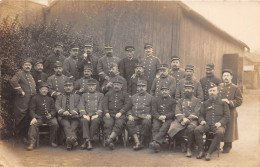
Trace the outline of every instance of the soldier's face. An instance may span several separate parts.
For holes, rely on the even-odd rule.
[[[161,69],[160,71],[160,75],[164,77],[167,76],[168,76],[168,69]]]
[[[74,88],[73,84],[68,84],[64,86],[64,89],[66,93],[71,93],[72,92]]]
[[[206,68],[206,76],[212,76],[214,74],[214,70],[212,69]]]
[[[111,68],[110,71],[115,74],[118,73],[118,68],[119,67],[115,66]]]
[[[56,54],[60,54],[63,50],[62,46],[56,46],[54,49],[54,51]]]
[[[88,88],[89,92],[93,93],[94,92],[96,91],[96,85],[94,84],[90,85],[88,85]]]
[[[31,63],[27,62],[23,64],[23,70],[27,72],[30,72],[32,67]]]
[[[43,64],[40,63],[35,66],[35,70],[41,72],[43,71]]]
[[[128,50],[130,51],[126,51],[127,57],[130,59],[132,59],[134,56],[135,51],[133,50]]]
[[[190,98],[191,97],[193,92],[193,88],[191,87],[185,87],[184,92],[185,99],[186,98]]]
[[[143,67],[136,67],[135,69],[135,73],[139,75],[141,75],[144,71]]]
[[[39,90],[40,94],[46,96],[49,90],[47,87],[41,87]]]
[[[91,47],[85,47],[84,49],[85,53],[88,53],[89,54],[93,52],[93,48]]]
[[[90,77],[92,74],[93,73],[89,70],[84,70],[84,76],[86,77]]]
[[[145,48],[145,51],[146,55],[151,55],[153,52],[153,48],[149,47]]]
[[[193,75],[194,71],[189,69],[186,69],[185,71],[185,75],[187,78],[191,78]]]
[[[78,49],[72,49],[70,52],[71,56],[75,58],[78,56]]]
[[[178,68],[180,65],[180,61],[178,60],[173,60],[171,63],[171,67],[174,68]]]
[[[113,52],[113,49],[109,48],[105,49],[105,52],[107,56],[111,56]]]
[[[216,87],[212,87],[214,88],[210,88],[208,91],[210,97],[215,99],[217,97],[218,93],[218,88]]]
[[[223,82],[226,83],[231,83],[232,79],[233,78],[231,74],[227,72],[224,72],[222,78],[223,76]]]
[[[146,91],[147,90],[147,86],[145,85],[137,85],[137,91],[140,93],[142,93]]]
[[[120,91],[121,90],[123,85],[120,83],[113,83],[113,87],[115,91]]]
[[[169,89],[162,89],[161,92],[163,96],[164,97],[168,97],[170,94]]]
[[[61,67],[56,67],[55,69],[54,67],[55,74],[60,75],[62,74],[63,70],[63,68]]]

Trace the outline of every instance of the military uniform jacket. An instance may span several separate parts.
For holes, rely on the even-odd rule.
[[[105,114],[107,113],[111,114],[109,115],[113,117],[118,113],[121,112],[124,116],[126,112],[126,103],[130,101],[129,96],[126,92],[122,91],[117,92],[113,90],[112,90],[107,93],[106,94],[104,98],[103,105],[103,109]]]
[[[242,94],[240,90],[237,86],[232,83],[226,85],[223,83],[221,83],[219,87],[219,95],[221,99],[223,99],[227,98],[230,102],[229,106],[230,112],[230,120],[228,124],[227,125],[225,134],[224,139],[225,142],[233,142],[233,141],[238,139],[238,131],[237,120],[238,114],[236,110],[236,107],[238,107],[242,104],[243,100]]]
[[[50,76],[47,80],[47,82],[50,88],[49,87],[49,92],[52,97],[54,93],[59,92],[64,93],[64,85],[65,81],[69,80],[70,79],[66,76],[62,74],[61,76],[55,75]]]
[[[75,80],[79,79],[79,74],[77,65],[78,61],[78,59],[74,59],[70,56],[71,57],[66,58],[63,63],[63,71],[64,75],[69,76],[67,77],[72,77],[73,75],[74,79]]]
[[[109,57],[105,55],[106,56],[101,57],[98,61],[97,67],[97,71],[98,73],[102,78],[103,80],[107,75],[108,77],[109,72],[109,68],[112,63],[114,63],[118,64],[120,60],[118,57],[114,56]]]
[[[138,80],[146,80],[147,81],[146,77],[143,75],[140,76],[136,75],[135,77],[130,79],[130,81],[128,85],[128,93],[131,95],[133,95],[137,93],[137,84]]]
[[[93,69],[92,74],[93,75],[98,75],[97,70],[98,57],[95,56],[93,52],[92,55],[87,57],[86,60],[83,55],[79,57],[78,63],[77,65],[79,73],[80,78],[81,77],[85,74],[83,74],[85,64],[86,65],[87,65],[91,67]]]
[[[192,79],[191,82],[193,83],[194,89],[193,95],[201,100],[203,100],[203,93],[202,88],[200,82],[195,79]],[[176,90],[175,98],[178,99],[184,98],[184,87],[185,89],[184,85],[186,81],[186,78],[182,79],[178,82]]]
[[[30,102],[30,105],[29,110],[31,118],[46,118],[49,112],[53,118],[56,114],[55,105],[53,98],[50,97],[46,95],[46,96],[40,94],[36,94],[38,95],[33,96]]]
[[[63,112],[68,111],[73,115],[72,112],[73,110],[77,112],[78,114],[79,112],[78,107],[80,100],[80,96],[78,94],[72,93],[68,94],[64,93],[62,95],[58,96],[55,102],[55,107],[57,112],[59,113],[61,112],[61,116]],[[68,97],[69,95],[69,99]]]
[[[42,82],[47,82],[48,76],[46,73],[42,72],[34,71],[32,74],[33,77],[35,81],[36,85],[36,91],[39,92],[39,87]]]
[[[79,106],[80,115],[87,115],[92,116],[98,114],[100,116],[102,116],[102,113],[99,113],[96,111],[101,110],[102,110],[102,104],[104,96],[103,94],[99,92],[96,92],[92,93],[88,92],[86,93],[85,93],[81,96]]]
[[[210,99],[209,98],[208,90],[209,88],[210,82],[211,82],[217,85],[218,86],[221,82],[221,80],[213,75],[212,77],[204,77],[200,79],[200,81],[202,88],[204,96],[204,100]]]
[[[74,88],[76,91],[83,88],[84,89],[82,93],[84,93],[88,92],[88,87],[87,83],[89,79],[94,79],[92,78],[87,78],[83,77],[81,78],[76,81],[75,80],[74,87]],[[96,91],[100,91],[100,89],[99,82],[96,80],[95,79],[96,83]]]
[[[119,67],[120,75],[124,77],[127,81],[128,85],[129,83],[129,82],[132,76],[135,72],[135,67],[138,62],[138,59],[134,58],[131,59],[131,60],[128,58],[123,58],[119,63]]]
[[[61,55],[59,56],[55,56],[57,55],[53,54],[49,56],[48,56],[44,63],[44,72],[48,74],[48,76],[50,76],[54,74],[54,70],[55,64],[57,61],[61,61],[59,62],[63,63],[65,59],[65,56]]]
[[[176,79],[176,85],[181,79],[185,78],[185,70],[181,68],[177,69],[179,70],[171,70],[169,71],[169,75],[170,75]]]
[[[152,103],[152,98],[154,97],[146,92],[142,95],[141,95],[138,93],[132,96],[130,101],[128,103],[126,109],[128,111],[127,115],[131,115],[135,117],[136,118],[145,118],[148,116],[146,115],[151,115]]]
[[[167,75],[169,76],[163,77],[155,78],[152,84],[151,91],[151,93],[149,93],[153,96],[157,96],[156,97],[161,93],[161,87],[164,86],[168,87],[170,89],[170,93],[171,97],[175,98],[174,94],[175,96],[176,86],[176,82],[175,78],[172,78],[174,77]]]
[[[106,84],[107,86],[108,82],[114,83],[112,82],[116,81],[119,77],[121,81],[122,79],[123,84],[122,89],[122,91],[127,92],[127,83],[126,79],[119,75],[115,75],[117,76],[112,76],[114,77],[110,78],[110,80],[105,80],[105,82],[103,84],[102,88],[103,92],[106,92],[111,90],[111,88],[107,89]]]
[[[216,124],[214,123],[220,122],[221,124],[221,126],[225,127],[229,120],[230,115],[230,111],[228,106],[227,103],[221,101],[221,100],[219,97],[215,100],[208,99],[207,101],[204,101],[201,107],[201,110],[199,118],[199,122],[204,121],[206,121],[206,125],[213,126]]]
[[[34,80],[31,74],[30,73],[26,73],[24,70],[20,70],[11,78],[10,82],[11,86],[16,90],[19,95],[18,94],[15,98],[14,110],[14,114],[16,122],[15,122],[17,126],[23,118],[26,114],[29,107],[29,102],[32,96],[36,94],[36,85]],[[21,96],[22,91],[26,94],[23,96]]]
[[[175,113],[176,101],[172,98],[170,96],[168,97],[164,97],[161,95],[158,97],[154,97],[152,101],[152,114],[153,118],[158,119],[161,115],[165,115],[166,116],[166,120],[173,119],[174,119]]]

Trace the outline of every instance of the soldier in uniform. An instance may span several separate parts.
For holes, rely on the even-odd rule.
[[[62,54],[63,50],[63,44],[58,42],[56,42],[54,46],[54,53],[52,55],[48,56],[44,63],[44,72],[48,74],[48,76],[50,76],[54,74],[55,72],[53,70],[55,67],[55,63],[58,61],[62,63],[64,62],[65,58],[66,57]]]
[[[114,63],[118,64],[120,60],[118,57],[113,55],[113,47],[109,46],[107,46],[106,45],[105,50],[106,55],[102,57],[98,60],[97,69],[98,74],[100,77],[100,85],[103,85],[103,82],[106,80],[110,80],[109,74],[110,66],[113,62]]]
[[[83,149],[87,148],[87,150],[91,150],[93,148],[91,142],[92,141],[95,134],[98,130],[99,127],[102,120],[102,104],[104,95],[101,93],[96,91],[97,84],[95,79],[89,79],[87,82],[87,86],[89,91],[83,94],[80,99],[79,108],[80,115],[81,117],[80,122],[83,134],[83,144],[81,145],[81,149]]]
[[[142,64],[138,63],[136,65],[135,72],[132,77],[131,76],[130,82],[128,86],[128,92],[131,96],[137,93],[137,84],[139,80],[145,80],[147,81],[145,76],[144,75],[144,69]]]
[[[144,69],[144,74],[147,78],[147,92],[150,92],[152,84],[153,81],[156,76],[157,72],[158,67],[159,68],[161,61],[160,63],[160,59],[154,56],[153,55],[153,49],[151,44],[146,43],[144,46],[145,53],[145,57],[140,61],[143,63]]]
[[[217,85],[218,86],[221,82],[221,80],[214,75],[214,66],[215,68],[214,64],[207,64],[206,67],[206,77],[201,78],[200,81],[203,91],[204,97],[204,101],[208,100],[209,96],[208,91],[210,82],[211,82]]]
[[[181,98],[177,103],[175,114],[176,119],[172,122],[168,133],[170,137],[174,137],[176,134],[176,138],[179,138],[179,136],[187,135],[188,142],[187,143],[187,150],[186,157],[191,157],[192,155],[191,148],[194,141],[194,130],[198,125],[198,120],[201,104],[201,100],[197,98],[193,95],[194,87],[192,83],[193,82],[188,82],[186,81],[184,85],[184,89],[185,89],[184,93],[184,97]]]
[[[92,70],[91,66],[85,65],[84,68],[84,72],[83,70],[84,75],[83,77],[79,79],[74,83],[75,91],[77,93],[81,95],[82,94],[88,92],[88,91],[87,87],[88,89],[87,83],[89,79],[94,79],[90,76],[92,76]],[[99,82],[96,80],[95,79],[96,83],[96,91],[100,91],[100,89]]]
[[[80,96],[77,94],[73,92],[74,87],[73,86],[73,82],[69,80],[67,80],[64,84],[64,88],[65,92],[56,99],[55,106],[58,113],[58,119],[63,128],[66,137],[66,141],[67,149],[68,151],[77,146],[78,145],[76,132],[77,128],[79,125],[79,116],[78,105],[80,100]]]
[[[77,46],[73,46],[70,51],[70,56],[64,60],[63,65],[63,73],[68,77],[71,79],[75,80],[79,79],[79,75],[78,66],[77,67],[78,63],[78,52],[79,48]]]
[[[173,99],[175,97],[176,83],[176,79],[171,76],[168,75],[168,65],[166,64],[161,64],[159,68],[158,68],[160,75],[158,78],[155,78],[152,84],[151,90],[150,94],[153,96],[158,97],[158,96],[161,92],[161,87],[164,86],[168,87],[170,91],[170,95]]]
[[[161,88],[161,92],[158,97],[154,97],[152,101],[152,110],[153,122],[152,126],[153,140],[150,144],[150,146],[155,152],[159,152],[160,150],[160,146],[163,142],[167,134],[170,127],[171,123],[174,119],[175,113],[176,102],[172,97],[170,94],[170,90],[168,86],[162,86]]]
[[[46,125],[47,123],[50,128],[50,143],[52,147],[57,147],[57,145],[55,142],[58,127],[58,123],[56,118],[56,114],[55,105],[53,98],[47,96],[48,90],[49,88],[47,83],[42,82],[39,87],[39,91],[40,93],[32,97],[30,104],[29,111],[30,109],[30,115],[31,119],[30,126],[28,133],[29,142],[30,144],[27,148],[28,151],[33,150],[37,137],[38,132],[38,128],[41,124],[45,123]]]
[[[15,96],[14,103],[14,109],[15,127],[15,131],[16,135],[22,137],[25,141],[27,137],[27,133],[29,125],[29,117],[28,113],[29,103],[32,96],[36,94],[36,85],[34,80],[30,72],[32,68],[32,62],[30,58],[28,58],[22,61],[22,70],[20,70],[11,78],[10,83],[13,88],[16,92],[17,95]]]
[[[223,153],[229,153],[232,147],[232,142],[238,139],[238,131],[237,120],[238,114],[236,108],[237,107],[238,107],[242,104],[243,100],[242,94],[238,86],[232,83],[233,74],[231,70],[229,69],[224,69],[222,73],[222,75],[223,83],[220,84],[219,89],[219,94],[222,100],[228,104],[230,111],[230,120],[227,125],[224,137],[224,142]]]
[[[134,58],[135,50],[134,46],[127,46],[125,47],[126,55],[128,57],[123,58],[119,63],[119,67],[120,75],[124,77],[126,79],[127,83],[127,87],[128,89],[129,85],[131,78],[135,72],[135,66],[138,62],[138,59],[136,58]]]
[[[193,77],[194,70],[194,66],[192,65],[186,65],[185,70],[185,78],[182,79],[178,82],[176,90],[175,98],[178,100],[184,97],[185,87],[184,85],[187,81],[192,83],[194,87],[193,92],[193,94],[195,97],[200,99],[203,100],[203,93],[201,85],[199,81]]]
[[[134,139],[136,144],[133,148],[134,150],[138,150],[143,148],[144,146],[143,145],[144,139],[150,136],[151,122],[151,116],[152,100],[153,96],[152,96],[146,92],[147,88],[147,81],[143,80],[138,80],[137,85],[137,87],[138,93],[132,96],[131,99],[127,105],[128,116],[127,127],[130,135],[132,135]],[[140,141],[137,135],[138,127],[138,126],[140,126]]]
[[[38,94],[39,92],[39,88],[42,82],[46,82],[48,78],[48,75],[47,74],[43,72],[43,63],[42,59],[40,59],[36,61],[34,65],[34,72],[33,70],[32,75],[35,81],[36,85],[36,90]]]
[[[110,63],[110,69],[109,80],[105,80],[104,84],[103,82],[102,90],[104,94],[112,89],[113,85],[113,82],[118,79],[120,79],[123,83],[122,87],[122,91],[127,92],[127,82],[125,78],[124,78],[120,75],[119,74],[118,65],[116,63],[112,63],[111,65]]]
[[[200,125],[196,127],[194,131],[196,142],[199,148],[199,154],[196,159],[200,159],[205,156],[204,155],[204,149],[203,134],[211,131],[212,132],[214,133],[214,137],[212,142],[206,154],[205,158],[208,162],[211,158],[211,154],[217,147],[220,143],[223,138],[225,130],[226,124],[228,123],[230,115],[230,111],[228,106],[227,103],[223,102],[218,95],[218,90],[217,86],[213,83],[211,82],[208,87],[209,99],[203,102],[200,113],[199,119]]]
[[[105,116],[103,117],[104,125],[104,129],[105,137],[108,137],[105,141],[105,146],[109,146],[109,147],[112,151],[114,148],[114,144],[113,142],[116,137],[122,133],[126,120],[126,105],[129,100],[129,95],[125,92],[121,90],[123,85],[123,80],[119,78],[117,78],[117,79],[113,81],[113,89],[106,94],[104,98],[103,107],[104,112]]]
[[[176,79],[176,84],[178,84],[178,83],[181,79],[185,78],[185,73],[184,69],[180,68],[180,58],[177,56],[173,56],[171,59],[171,70],[169,71],[169,75],[170,75]]]
[[[79,75],[81,77],[83,77],[83,71],[85,66],[87,66],[91,68],[92,68],[92,73],[91,77],[92,77],[98,81],[99,81],[99,77],[97,71],[97,69],[98,57],[94,54],[93,49],[93,44],[91,43],[87,43],[86,45],[85,43],[84,51],[83,55],[79,57],[79,59],[77,67],[78,67]]]
[[[64,93],[64,85],[65,81],[69,80],[69,78],[63,74],[61,73],[63,72],[62,63],[58,61],[55,64],[54,68],[55,74],[51,76],[47,79],[47,82],[50,88],[49,91],[50,96],[54,97],[55,98],[63,93]]]

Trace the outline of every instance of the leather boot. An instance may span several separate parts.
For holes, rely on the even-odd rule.
[[[187,148],[187,150],[186,157],[190,157],[188,158],[192,157],[192,153],[190,148]]]
[[[205,155],[204,151],[200,151],[196,158],[199,159],[203,158]]]
[[[72,138],[68,137],[66,139],[66,146],[68,151],[72,150],[72,146],[71,139]]]
[[[141,149],[140,142],[138,137],[137,134],[134,134],[133,137],[136,144],[137,145],[133,146],[134,151],[135,150],[137,150]]]
[[[82,145],[81,146],[82,151],[83,150],[87,148],[88,146],[88,139],[87,139],[85,140],[84,141]]]
[[[29,144],[29,146],[27,148],[28,151],[30,151],[34,149],[34,144],[30,143],[32,144]]]
[[[181,147],[182,153],[185,153],[187,150],[186,143],[181,143]]]
[[[89,139],[88,144],[87,150],[92,150],[93,148],[93,147],[90,140]]]
[[[211,159],[211,154],[209,153],[207,153],[205,157],[206,162],[207,161],[210,161]]]
[[[74,147],[78,146],[78,143],[76,138],[74,137],[72,137],[71,140],[71,142],[73,146]]]
[[[225,142],[223,148],[223,152],[221,153],[229,153],[232,147],[232,142]]]
[[[155,141],[154,141],[152,142],[151,142],[149,146],[150,146],[150,148],[154,150],[155,154],[156,153],[160,152],[160,144]]]

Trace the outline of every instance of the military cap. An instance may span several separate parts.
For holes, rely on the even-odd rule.
[[[185,70],[194,70],[194,66],[192,65],[186,65],[185,68]]]
[[[171,59],[171,61],[178,60],[179,60],[181,59],[177,56],[172,56]]]
[[[87,85],[96,85],[97,84],[95,79],[90,79],[87,81]]]
[[[165,89],[169,90],[169,88],[165,85],[164,84],[161,88],[161,90]]]
[[[208,89],[210,89],[218,86],[212,82],[210,82]]]
[[[54,65],[54,68],[58,67],[62,67],[62,62],[58,61],[56,61]]]
[[[113,49],[113,47],[109,45],[105,45],[105,49]]]
[[[29,56],[28,58],[24,58],[22,61],[22,64],[29,63],[33,64],[32,63],[32,60]]]
[[[148,48],[152,48],[152,44],[148,43],[145,43],[144,45],[144,49]]]
[[[145,86],[147,85],[147,81],[145,80],[138,80],[137,85],[142,86],[140,85]]]
[[[194,86],[192,82],[188,81],[187,80],[184,84],[184,87],[190,87],[194,88]]]
[[[222,75],[223,74],[226,72],[231,73],[229,74],[233,75],[233,73],[231,69],[225,69],[222,71]]]
[[[209,69],[214,70],[215,65],[212,63],[206,65],[206,69]]]
[[[74,43],[71,47],[71,50],[79,50],[79,47],[75,44]]]
[[[49,85],[45,82],[41,82],[39,88],[45,87],[49,88]]]
[[[54,45],[54,47],[60,46],[63,47],[63,44],[60,42],[56,42]]]
[[[126,46],[125,49],[125,51],[128,51],[135,50],[134,46]]]
[[[135,69],[137,67],[143,67],[143,64],[139,63],[136,63],[135,65]]]
[[[123,80],[121,78],[117,78],[112,82],[114,83],[118,83],[123,84]]]
[[[92,43],[88,43],[83,46],[85,47],[93,47],[93,44]]]
[[[38,59],[36,60],[34,65],[36,66],[38,64],[43,64],[43,60],[42,59]]]
[[[64,86],[69,85],[73,85],[73,81],[69,79],[70,80],[65,81]]]
[[[93,70],[92,66],[88,65],[84,65],[84,71],[87,70],[92,71]]]
[[[168,69],[168,65],[166,64],[160,64],[159,68],[158,69],[158,70],[167,69]]]

